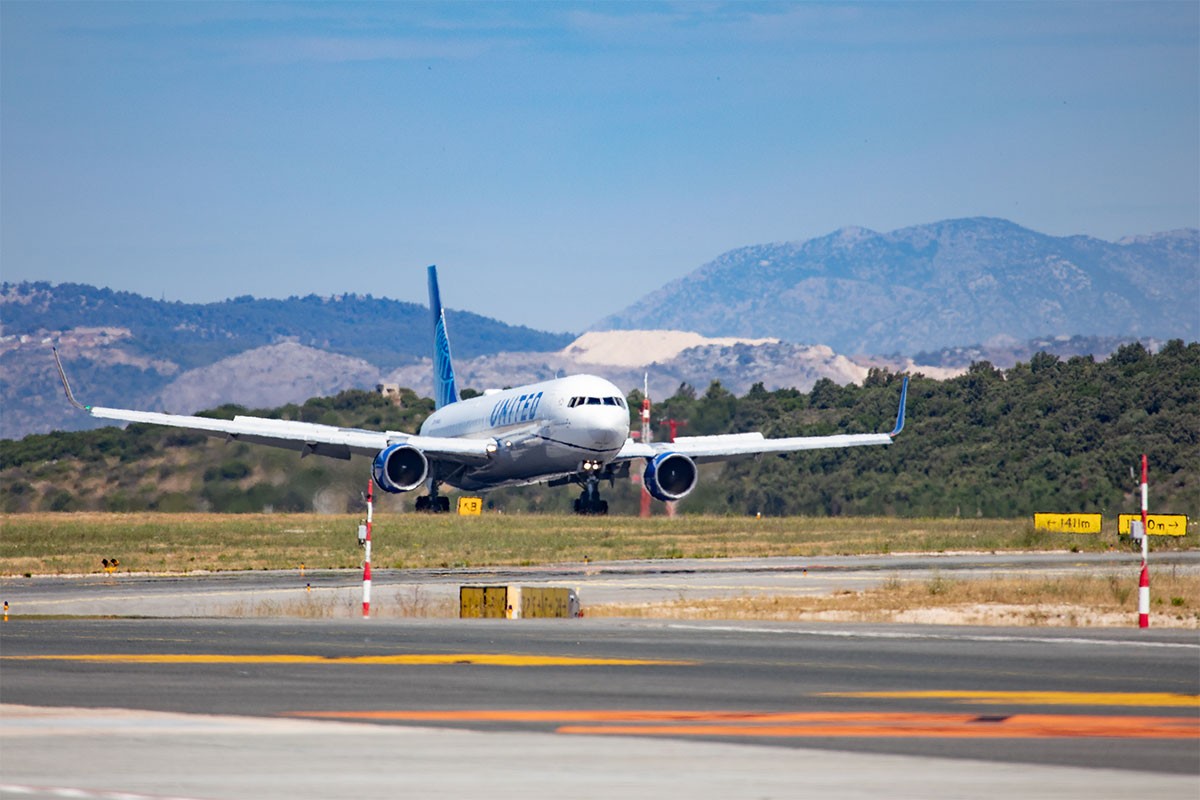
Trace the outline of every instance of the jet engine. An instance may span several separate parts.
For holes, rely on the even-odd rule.
[[[382,450],[375,458],[373,464],[373,474],[376,485],[387,492],[398,493],[409,491],[422,485],[428,476],[429,466],[428,461],[422,451],[409,445],[397,444]]]
[[[697,482],[698,474],[695,462],[687,456],[679,453],[662,453],[648,460],[644,475],[644,485],[651,496],[664,502],[679,500],[691,492]]]

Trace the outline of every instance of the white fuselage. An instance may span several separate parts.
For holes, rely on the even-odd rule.
[[[629,434],[629,410],[621,392],[612,382],[592,375],[577,375],[490,393],[445,405],[424,421],[420,435],[495,440],[497,451],[483,466],[467,467],[437,478],[462,490],[477,491],[508,485],[543,481],[584,471],[585,462],[594,468],[608,463],[623,446]]]

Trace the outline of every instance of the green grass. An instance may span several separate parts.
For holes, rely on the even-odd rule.
[[[629,517],[594,518],[513,514],[472,517],[387,514],[376,517],[373,529],[373,565],[377,568],[416,568],[530,564],[633,559],[796,556],[947,551],[1072,550],[1097,552],[1113,548],[1131,549],[1129,544],[1118,540],[1113,521],[1101,535],[1076,535],[1035,532],[1029,520],[962,519],[681,517],[641,519]],[[0,575],[93,573],[102,571],[102,558],[119,558],[122,572],[175,572],[306,568],[353,568],[361,565],[363,555],[356,538],[358,516],[305,514],[246,515],[90,512],[17,514],[0,517]],[[1153,550],[1193,548],[1199,537],[1193,529],[1186,538],[1155,537]]]

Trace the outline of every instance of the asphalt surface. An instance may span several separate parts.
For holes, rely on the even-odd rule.
[[[279,572],[176,578],[125,575],[0,580],[11,615],[0,627],[0,797],[206,798],[427,796],[457,793],[497,797],[947,797],[1200,797],[1200,633],[1184,630],[997,628],[898,625],[691,623],[618,620],[297,619],[229,617],[252,605],[330,593],[357,611],[360,585],[355,574]],[[461,584],[577,585],[586,603],[754,593],[822,593],[886,580],[1046,571],[1126,569],[1127,555],[1041,554],[650,562],[493,570],[374,573],[377,590],[451,597]],[[1196,554],[1177,554],[1174,568],[1196,569]],[[108,619],[70,615],[133,615]]]
[[[713,597],[824,595],[838,591],[867,589],[889,581],[927,581],[938,575],[953,580],[995,576],[1064,575],[1076,572],[1122,574],[1135,583],[1140,556],[1117,552],[1098,554],[1040,553],[905,555],[751,559],[680,559],[498,568],[403,570],[372,570],[372,602],[375,615],[420,616],[440,602],[447,611],[457,607],[458,588],[463,585],[497,585],[568,586],[577,590],[585,605],[632,604]],[[83,615],[180,617],[294,615],[304,613],[303,603],[325,603],[329,613],[348,617],[361,614],[362,575],[358,570],[307,570],[234,572],[174,577],[138,574],[12,577],[0,578],[0,599],[10,604],[12,615]],[[1153,569],[1178,569],[1200,572],[1200,552],[1155,553]]]
[[[1053,776],[1068,793],[1029,796],[1109,796],[1108,791],[1152,784],[1161,796],[1195,797],[1200,787],[1200,647],[1194,632],[1121,630],[1100,632],[895,626],[664,624],[606,620],[441,621],[133,620],[12,620],[0,628],[0,701],[5,705],[0,787],[50,786],[63,769],[64,742],[83,746],[70,763],[81,764],[132,734],[153,765],[171,762],[152,755],[178,736],[197,736],[195,715],[220,715],[221,725],[240,730],[233,717],[264,718],[243,724],[297,724],[319,739],[323,725],[403,730],[426,729],[421,748],[462,746],[453,736],[468,736],[474,747],[531,740],[520,752],[564,739],[590,740],[574,757],[617,761],[608,771],[635,786],[657,784],[659,768],[629,755],[668,749],[683,786],[714,766],[686,755],[689,748],[715,745],[736,775],[743,755],[772,763],[767,796],[783,796],[803,778],[778,753],[798,751],[822,784],[855,791],[880,779],[859,777],[879,765],[843,771],[847,758],[884,756],[898,796],[936,796],[918,781],[930,772],[996,778],[966,794],[991,797],[1014,791],[1015,774]],[[95,719],[78,708],[183,713],[182,722],[128,721],[112,731],[112,711]],[[37,734],[39,713],[26,707],[63,707],[51,748]],[[514,781],[544,777],[538,760],[513,752]],[[199,781],[197,796],[254,796]],[[94,763],[89,785],[112,786],[114,775]],[[812,752],[826,751],[843,770],[829,774]],[[453,754],[439,751],[423,763],[444,765]],[[704,792],[718,785],[698,780],[698,796],[732,796]],[[457,780],[472,772],[472,760],[464,754]],[[305,738],[286,726],[275,733]],[[261,740],[241,733],[228,741]],[[496,779],[481,765],[481,780]]]

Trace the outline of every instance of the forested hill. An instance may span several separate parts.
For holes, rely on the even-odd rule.
[[[386,371],[429,354],[430,312],[426,306],[365,295],[350,294],[328,297],[313,295],[283,299],[258,299],[248,296],[207,304],[158,301],[135,294],[73,283],[40,283],[0,284],[0,310],[6,337],[88,328],[121,328],[130,330],[129,349],[152,358],[168,358],[183,370],[210,364],[228,356],[285,339],[323,350],[363,358]],[[469,312],[453,311],[455,356],[471,357],[499,352],[547,351],[561,349],[575,337],[568,334],[555,334],[507,324]]]
[[[914,378],[910,388],[908,425],[887,451],[869,448],[817,452],[733,465],[726,473],[723,496],[710,501],[733,511],[781,514],[875,514],[1007,517],[1028,515],[1038,511],[1123,513],[1138,511],[1137,480],[1130,473],[1142,453],[1149,454],[1152,510],[1200,515],[1200,344],[1173,340],[1154,356],[1139,344],[1124,346],[1102,363],[1080,356],[1065,361],[1044,353],[1003,372],[984,362],[973,364],[967,374],[943,382]],[[862,387],[818,383],[808,396],[753,392],[731,404],[717,396],[689,409],[669,409],[673,415],[687,415],[702,422],[687,433],[703,433],[723,422],[714,408],[728,407],[729,428],[747,430],[760,427],[771,436],[887,429],[894,406],[898,376],[875,372]]]
[[[980,361],[961,377],[940,382],[917,375],[911,381],[907,427],[890,447],[805,452],[703,469],[699,487],[679,505],[680,513],[1022,517],[1038,511],[1098,511],[1110,515],[1138,510],[1137,482],[1130,472],[1142,453],[1150,455],[1150,510],[1200,516],[1200,344],[1172,340],[1155,355],[1139,344],[1124,346],[1103,363],[1084,356],[1065,360],[1043,353],[1004,372]],[[0,489],[5,511],[96,509],[343,511],[355,509],[370,466],[365,458],[346,463],[242,444],[230,444],[157,428],[135,426],[0,441]],[[819,380],[810,393],[755,388],[739,399],[715,383],[700,393],[686,386],[654,409],[656,420],[676,419],[680,436],[758,430],[769,436],[885,431],[894,423],[900,376],[875,369],[862,387]],[[397,407],[371,392],[354,391],[264,413],[280,418],[412,431],[433,405],[408,391]],[[508,510],[567,510],[574,495],[566,488],[530,487],[493,493],[488,500]],[[606,491],[614,513],[636,514],[639,488],[626,480]],[[387,499],[392,509],[412,506],[411,494]],[[641,397],[635,392],[629,404],[636,414]],[[222,408],[221,416],[245,410]]]

